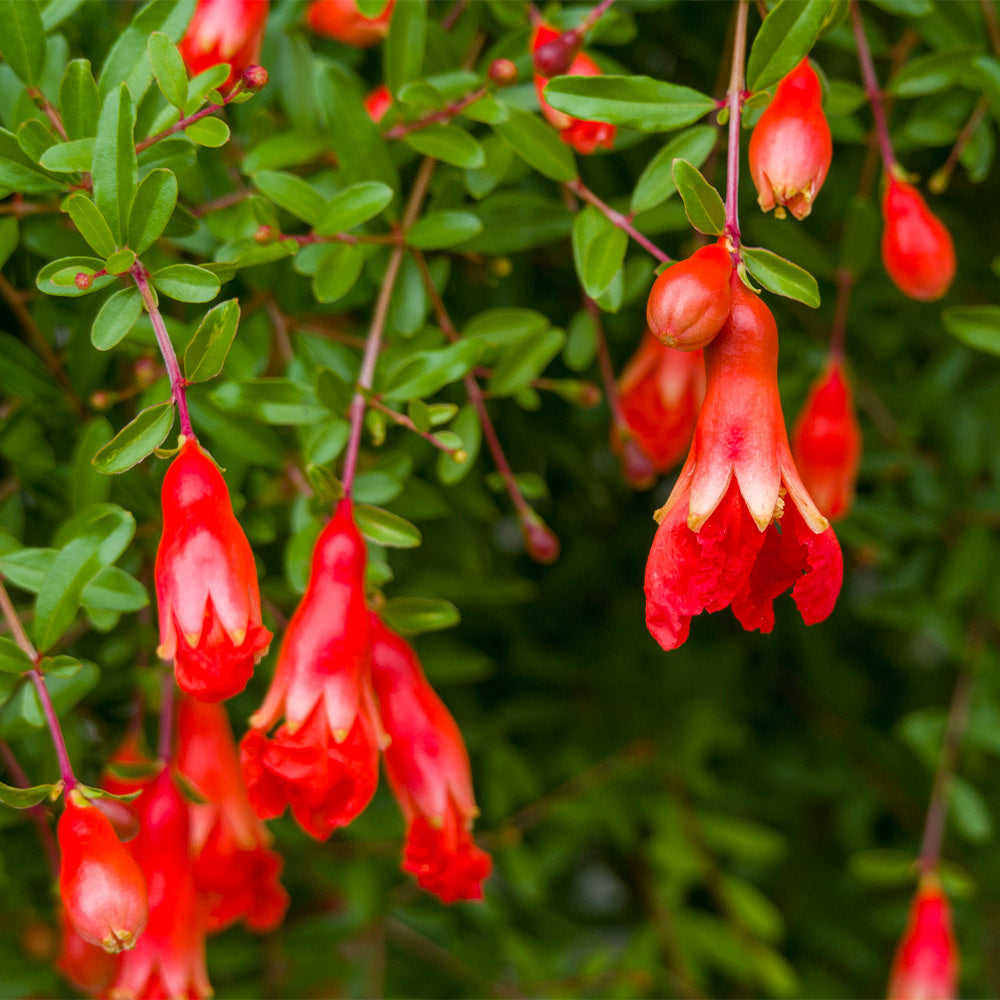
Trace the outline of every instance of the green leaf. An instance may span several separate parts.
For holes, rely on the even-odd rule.
[[[495,368],[487,386],[488,391],[496,395],[509,395],[515,393],[529,385],[561,351],[567,338],[563,330],[551,329],[524,345],[513,348]]]
[[[178,187],[176,177],[169,169],[159,168],[149,172],[137,188],[128,216],[127,245],[139,255],[149,248],[164,231],[177,203]]]
[[[418,528],[410,522],[384,509],[364,504],[358,504],[353,508],[358,528],[365,537],[379,545],[391,548],[412,548],[420,545],[422,536]]]
[[[51,32],[74,13],[82,4],[84,0],[47,0],[42,12],[42,20],[46,31]]]
[[[107,222],[92,200],[84,193],[76,193],[65,201],[64,207],[80,233],[97,254],[107,257],[115,252],[117,245]]]
[[[188,125],[184,130],[184,134],[193,142],[198,145],[210,148],[217,148],[226,144],[230,137],[230,130],[226,122],[217,117],[207,116]]]
[[[161,32],[152,32],[147,42],[147,49],[153,74],[162,93],[169,103],[182,111],[187,100],[188,84],[188,77],[182,57],[176,46],[169,37]]]
[[[463,242],[477,235],[484,227],[479,218],[471,213],[455,211],[440,211],[426,214],[413,225],[406,233],[406,240],[408,245],[426,250],[447,248]]]
[[[120,276],[129,270],[134,264],[136,259],[136,255],[134,251],[128,248],[124,248],[108,256],[105,262],[105,268],[111,275]]]
[[[6,263],[17,247],[19,242],[19,225],[16,217],[12,216],[0,217],[0,269]]]
[[[990,104],[990,109],[994,119],[1000,120],[1000,61],[993,57],[982,55],[973,60],[973,72]]]
[[[631,200],[630,209],[633,215],[650,210],[670,198],[677,191],[672,169],[673,160],[680,158],[697,168],[703,164],[714,147],[719,132],[714,126],[700,125],[678,134],[657,153],[643,171],[636,183]]]
[[[214,390],[211,395],[212,401],[225,410],[254,417],[266,423],[280,425],[310,425],[326,417],[328,412],[317,402],[312,386],[282,378],[260,378],[225,382]]]
[[[901,97],[916,97],[938,92],[952,87],[972,68],[974,57],[980,53],[976,46],[962,46],[924,55],[907,61],[891,79],[887,88],[889,92]]]
[[[312,282],[313,291],[317,301],[325,303],[337,301],[353,288],[361,274],[365,261],[365,253],[359,246],[343,243],[337,243],[329,247],[321,258]]]
[[[742,257],[750,274],[765,288],[772,292],[801,302],[813,308],[819,307],[820,297],[817,282],[811,274],[792,262],[764,248],[744,247],[740,248]]]
[[[203,318],[185,351],[183,362],[185,377],[191,383],[206,381],[216,377],[221,371],[236,335],[240,318],[240,307],[237,299],[230,299],[213,307]]]
[[[559,182],[568,182],[577,176],[576,164],[570,147],[562,142],[557,132],[543,120],[521,109],[509,108],[510,113],[507,121],[493,125],[493,129],[513,151],[531,167],[550,179]]]
[[[94,279],[90,289],[81,292],[72,282],[72,274],[81,271],[91,273],[102,269],[104,262],[99,258],[75,256],[62,258],[51,262],[41,269],[36,278],[36,286],[46,294],[60,296],[77,296],[89,294],[98,291],[117,281],[113,275],[103,275]],[[70,274],[69,281],[66,285],[54,282],[53,277],[64,273]]]
[[[169,297],[183,302],[207,302],[214,298],[220,291],[220,280],[213,272],[199,266],[187,264],[174,264],[160,269],[151,275],[151,279],[156,288]]]
[[[766,16],[752,44],[747,63],[746,78],[748,91],[758,91],[771,86],[795,68],[810,51],[822,28],[830,8],[830,0],[781,0]]]
[[[434,599],[414,597],[398,597],[387,600],[380,611],[381,617],[389,627],[404,635],[416,635],[452,627],[460,622],[461,617],[457,608],[452,602],[442,599]]]
[[[392,94],[397,94],[403,85],[420,77],[423,66],[427,27],[427,0],[397,0],[390,22],[384,49],[384,70],[386,82]]]
[[[94,320],[91,330],[91,340],[96,349],[104,351],[116,346],[131,330],[142,311],[142,298],[137,288],[118,290],[106,300]]]
[[[948,332],[961,342],[974,349],[1000,356],[1000,306],[992,305],[979,305],[977,306],[959,306],[946,309],[942,314],[942,319]]]
[[[574,261],[579,278],[587,295],[594,298],[602,294],[608,287],[622,266],[628,242],[628,236],[617,227],[602,213],[591,205],[586,205],[576,216],[573,223],[572,240]]]
[[[481,342],[462,340],[442,349],[421,351],[401,366],[387,381],[382,394],[386,400],[406,400],[416,397],[429,397],[445,386],[463,377],[472,369],[478,360],[483,346]]]
[[[252,176],[255,186],[268,198],[280,207],[312,226],[316,225],[324,215],[325,201],[322,195],[309,183],[296,175],[274,171],[263,171]]]
[[[438,454],[436,470],[439,480],[446,485],[452,485],[460,481],[468,475],[472,468],[481,446],[482,430],[477,413],[471,405],[465,405],[450,426],[450,430],[460,439],[462,448],[466,453],[466,462],[457,462],[445,453]]]
[[[60,173],[90,172],[92,165],[94,142],[93,137],[69,142],[58,143],[47,148],[41,155],[38,162],[47,170]]]
[[[481,340],[491,347],[503,347],[545,332],[551,325],[549,318],[534,310],[519,308],[495,308],[476,315],[467,322],[462,332],[463,338]]]
[[[137,160],[134,145],[134,115],[131,95],[125,84],[109,92],[104,102],[98,123],[93,155],[93,169],[94,199],[98,208],[108,223],[116,241],[123,243],[130,206],[134,198],[137,176]]]
[[[17,140],[24,153],[34,162],[39,162],[43,154],[50,148],[58,144],[58,139],[54,132],[44,123],[40,119],[30,118],[20,124],[17,134]]]
[[[692,226],[700,232],[710,235],[721,235],[725,230],[726,221],[725,204],[718,193],[692,164],[682,159],[676,159],[673,164],[672,170],[675,184],[684,204],[685,212]]]
[[[404,140],[415,151],[461,168],[474,169],[482,167],[486,161],[485,154],[479,143],[465,130],[455,125],[442,125],[428,127],[409,133]]]
[[[149,604],[149,598],[145,588],[140,582],[118,567],[108,565],[83,589],[80,599],[81,606],[89,610],[108,610],[122,613],[138,611]]]
[[[667,131],[691,124],[716,108],[716,103],[712,98],[692,89],[642,76],[605,76],[559,76],[552,79],[545,88],[545,98],[555,108],[580,119],[607,122],[645,132]]]
[[[97,452],[92,461],[95,468],[106,474],[117,474],[128,470],[150,454],[161,445],[172,427],[174,416],[172,400],[146,407],[106,445]]]
[[[25,788],[12,786],[0,782],[0,802],[9,807],[17,809],[28,809],[56,796],[61,785],[55,784],[43,784]],[[15,2],[12,6],[18,6]]]
[[[0,127],[0,185],[25,194],[47,193],[53,191],[61,191],[64,186],[64,181],[49,175],[42,170],[22,150],[15,135]]]
[[[101,104],[98,88],[91,71],[90,61],[84,59],[75,59],[68,63],[61,82],[59,94],[61,116],[69,141],[95,137]]]
[[[354,394],[354,389],[343,377],[332,369],[327,367],[321,367],[317,373],[316,390],[319,401],[331,411],[339,416],[346,415],[348,409]]]
[[[315,229],[318,235],[330,235],[345,232],[375,217],[392,201],[394,191],[386,185],[379,182],[366,182],[352,185],[338,192],[327,201]]]
[[[14,0],[3,5],[4,24],[0,44],[0,53],[21,80],[30,87],[38,86],[45,64],[46,48],[46,35],[38,0]]]
[[[0,637],[0,672],[11,674],[21,674],[30,669],[34,666],[32,659],[12,639],[5,637]]]

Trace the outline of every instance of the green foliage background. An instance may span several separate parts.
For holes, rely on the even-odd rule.
[[[486,308],[531,308],[571,336],[531,369],[525,339],[491,350],[479,363],[514,368],[513,389],[489,405],[512,466],[563,546],[554,566],[532,565],[486,450],[457,483],[429,444],[397,427],[365,437],[358,496],[416,523],[424,537],[419,548],[373,550],[372,584],[388,596],[450,600],[462,614],[459,626],[416,638],[417,652],[467,737],[481,813],[476,832],[496,861],[483,904],[445,908],[398,872],[403,825],[385,784],[361,819],[320,846],[286,818],[272,824],[293,902],[284,927],[261,939],[235,929],[209,941],[209,971],[217,996],[775,996],[841,997],[880,994],[914,887],[914,861],[955,678],[974,675],[972,710],[951,800],[945,871],[963,956],[962,993],[982,997],[1000,992],[1000,862],[996,859],[1000,690],[997,672],[1000,334],[989,312],[982,354],[948,336],[941,307],[985,305],[997,300],[996,87],[980,2],[883,1],[862,8],[883,82],[902,39],[908,71],[890,115],[902,163],[927,179],[942,163],[983,92],[989,108],[944,196],[928,198],[955,236],[960,273],[943,304],[912,303],[891,286],[878,261],[879,218],[873,188],[844,225],[864,168],[868,124],[849,25],[839,8],[811,53],[831,84],[826,103],[836,142],[833,167],[811,216],[801,223],[761,216],[745,171],[740,209],[746,241],[784,254],[818,277],[820,309],[767,295],[781,331],[780,387],[790,423],[826,354],[838,265],[858,273],[846,338],[865,438],[856,507],[837,530],[845,552],[845,589],[830,621],[808,629],[782,597],[773,635],[745,634],[728,612],[697,619],[683,648],[664,654],[643,628],[642,568],[671,476],[647,494],[628,490],[609,447],[607,405],[584,410],[527,385],[535,377],[599,380],[569,243],[572,217],[558,184],[522,163],[486,125],[463,117],[456,124],[483,142],[489,177],[441,163],[432,182],[429,211],[471,213],[482,231],[428,252],[431,270],[459,330]],[[309,276],[317,251],[281,257],[251,240],[261,222],[308,233],[259,172],[278,169],[308,179],[324,200],[352,181],[399,178],[404,201],[420,157],[367,132],[355,147],[335,142],[362,94],[383,79],[382,50],[359,52],[307,34],[300,3],[274,3],[262,58],[271,84],[246,104],[226,110],[233,138],[218,150],[181,137],[148,160],[177,174],[181,207],[143,259],[149,267],[225,261],[221,299],[238,297],[243,319],[221,377],[190,389],[197,434],[223,467],[260,565],[264,598],[287,617],[303,587],[311,543],[328,509],[345,423],[316,386],[321,366],[352,383],[361,351],[329,334],[363,337],[388,249],[368,247],[355,284],[333,303],[318,302]],[[0,312],[0,569],[29,620],[33,594],[10,573],[10,554],[68,543],[67,522],[94,503],[114,503],[135,518],[135,535],[117,565],[151,590],[164,461],[151,456],[120,476],[98,474],[89,459],[143,407],[166,399],[166,377],[143,381],[156,348],[145,316],[113,351],[95,351],[89,330],[106,294],[56,298],[36,290],[36,274],[52,259],[91,252],[59,209],[60,184],[24,197],[45,210],[0,222],[10,294]],[[137,689],[157,701],[155,611],[93,607],[84,604],[53,649],[85,662],[59,683],[70,753],[92,784],[135,709]],[[606,69],[658,78],[719,97],[727,79],[731,5],[618,0],[589,47]],[[23,813],[0,810],[0,994],[71,995],[52,969],[53,893],[43,855]],[[496,100],[532,111],[526,4],[472,2],[448,33],[439,26],[450,5],[432,0],[422,60],[397,40],[390,70],[408,80],[455,70],[481,30],[480,78],[494,57],[516,58],[523,81]],[[52,1],[42,7],[52,24],[41,88],[55,102],[67,58],[85,57],[97,70],[138,7]],[[408,261],[393,301],[382,373],[444,345],[416,270]],[[585,185],[623,211],[643,169],[669,137],[620,131],[615,152],[575,160]],[[15,674],[0,674],[0,732],[36,783],[56,776],[50,745]],[[638,344],[653,261],[633,244],[624,259],[621,302],[603,321],[618,371]],[[697,246],[677,196],[636,218],[640,230],[678,258]],[[39,113],[9,65],[0,66],[0,122],[10,134]],[[179,38],[191,5],[163,3],[134,31],[138,66],[151,29]],[[208,306],[160,300],[180,352]],[[238,731],[265,692],[275,653],[230,707]],[[82,406],[76,410],[30,336],[32,323],[58,357]],[[138,102],[136,138],[147,135],[166,104],[154,84]],[[427,399],[465,405],[460,374],[441,378]],[[724,187],[724,130],[703,172]],[[0,185],[15,196],[10,150],[0,144]],[[577,23],[587,7],[546,9],[561,24]],[[258,176],[252,201],[219,202]],[[359,232],[387,232],[384,215]]]

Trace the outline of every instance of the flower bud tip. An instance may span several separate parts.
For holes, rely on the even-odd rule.
[[[496,59],[490,65],[488,73],[489,80],[498,87],[502,88],[510,86],[516,83],[518,79],[518,71],[517,67],[513,61],[509,59]]]
[[[269,78],[267,70],[263,66],[256,64],[248,66],[243,72],[241,79],[245,89],[252,92],[256,92],[262,89],[267,85]]]

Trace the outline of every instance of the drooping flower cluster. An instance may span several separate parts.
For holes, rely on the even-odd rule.
[[[269,0],[199,0],[195,12],[178,47],[189,72],[196,75],[220,63],[229,63],[230,73],[221,85],[222,91],[230,88],[250,65],[257,63],[267,23]]]
[[[949,903],[935,875],[930,874],[923,877],[910,909],[907,926],[894,957],[888,991],[888,1000],[954,1000],[957,994],[959,967],[959,952],[953,933]]]

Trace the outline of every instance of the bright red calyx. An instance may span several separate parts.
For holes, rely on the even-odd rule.
[[[198,0],[196,10],[178,47],[192,77],[220,63],[228,63],[231,71],[219,89],[228,89],[240,78],[245,70],[258,61],[267,21],[269,0]]]
[[[954,245],[949,231],[937,216],[930,211],[923,197],[915,186],[889,175],[882,204],[884,226],[881,249],[884,266],[891,279],[906,296],[923,301],[936,300],[946,293],[955,275],[956,261]]]
[[[206,701],[219,701],[241,692],[252,674],[254,665],[270,645],[271,633],[262,626],[259,591],[254,558],[248,542],[233,513],[228,491],[219,469],[193,438],[188,438],[167,471],[162,488],[164,527],[156,559],[155,571],[161,642],[157,652],[164,660],[173,660],[179,686],[193,696]]]
[[[683,352],[667,348],[647,329],[636,353],[626,366],[619,380],[619,390],[622,413],[630,433],[630,439],[616,426],[612,425],[611,448],[622,460],[626,477],[636,488],[646,488],[652,485],[657,475],[670,469],[682,458],[690,444],[699,410],[705,393],[705,364],[702,350]],[[639,457],[629,453],[629,445],[640,452]]]
[[[799,220],[808,216],[829,169],[833,151],[831,133],[823,111],[821,84],[806,57],[797,67],[779,82],[774,97],[754,128],[749,145],[748,159],[750,172],[757,190],[760,207],[766,212],[774,208],[776,217],[783,218],[785,207]]]
[[[478,813],[473,793],[469,760],[458,726],[426,678],[413,649],[372,614],[372,676],[380,708],[382,723],[390,741],[384,752],[387,776],[408,825],[403,869],[415,875],[420,885],[446,902],[482,898],[482,882],[493,868],[490,856],[475,845],[471,835],[472,821]]]
[[[255,931],[271,930],[281,922],[290,899],[278,880],[283,864],[280,855],[270,849],[271,837],[253,811],[242,778],[237,750],[228,717],[222,706],[185,698],[179,706],[177,769],[207,802],[189,804],[191,842],[196,886],[206,902],[208,932],[218,932],[241,918]]]
[[[382,12],[374,17],[366,17],[359,11],[356,0],[315,0],[308,9],[307,18],[308,26],[315,32],[354,47],[370,47],[384,39],[387,34],[395,0],[388,0]]]
[[[118,838],[108,818],[94,805],[77,793],[70,792],[59,820],[57,833],[61,854],[59,889],[66,916],[83,940],[112,954],[133,948],[146,926],[149,910],[146,882],[141,871]]]
[[[833,359],[813,386],[793,431],[792,451],[801,479],[819,509],[829,520],[834,521],[844,516],[851,506],[861,453],[861,434],[854,408],[851,391],[840,362]]]
[[[667,346],[681,350],[696,350],[704,347],[716,336],[728,317],[730,306],[730,279],[732,271],[732,259],[722,240],[715,244],[703,247],[689,258],[674,264],[656,278],[647,301],[647,321],[652,332]]]
[[[584,155],[592,154],[598,147],[612,149],[617,131],[616,126],[607,123],[577,119],[553,108],[544,98],[544,88],[548,79],[536,72],[535,77],[536,92],[543,115],[560,133],[562,140]],[[581,52],[576,54],[565,71],[567,75],[595,76],[602,75],[602,71],[590,57]],[[531,45],[533,54],[561,37],[559,32],[547,25],[541,24],[536,28]]]
[[[382,736],[371,686],[371,639],[364,590],[365,544],[354,522],[351,500],[343,499],[316,542],[308,587],[286,630],[271,688],[240,745],[242,767],[252,806],[260,818],[273,818],[290,806],[301,827],[318,839],[326,839],[335,829],[350,822],[367,805],[377,786],[379,746]],[[271,738],[264,735],[284,716],[286,720]]]
[[[734,276],[730,317],[720,333],[705,350],[707,389],[688,458],[666,504],[656,515],[660,523],[646,566],[647,626],[664,649],[674,649],[687,639],[691,617],[705,610],[713,612],[729,605],[744,628],[769,632],[774,624],[772,600],[789,588],[807,625],[825,619],[833,609],[842,581],[842,556],[836,536],[807,493],[791,456],[777,388],[777,330],[769,308]]]
[[[888,1000],[952,1000],[956,997],[960,961],[958,948],[952,932],[950,908],[947,899],[934,876],[925,876],[911,906],[907,926],[894,958],[888,992]]]
[[[376,124],[380,123],[393,104],[393,99],[388,87],[382,83],[368,94],[364,100],[365,107],[369,115]]]

